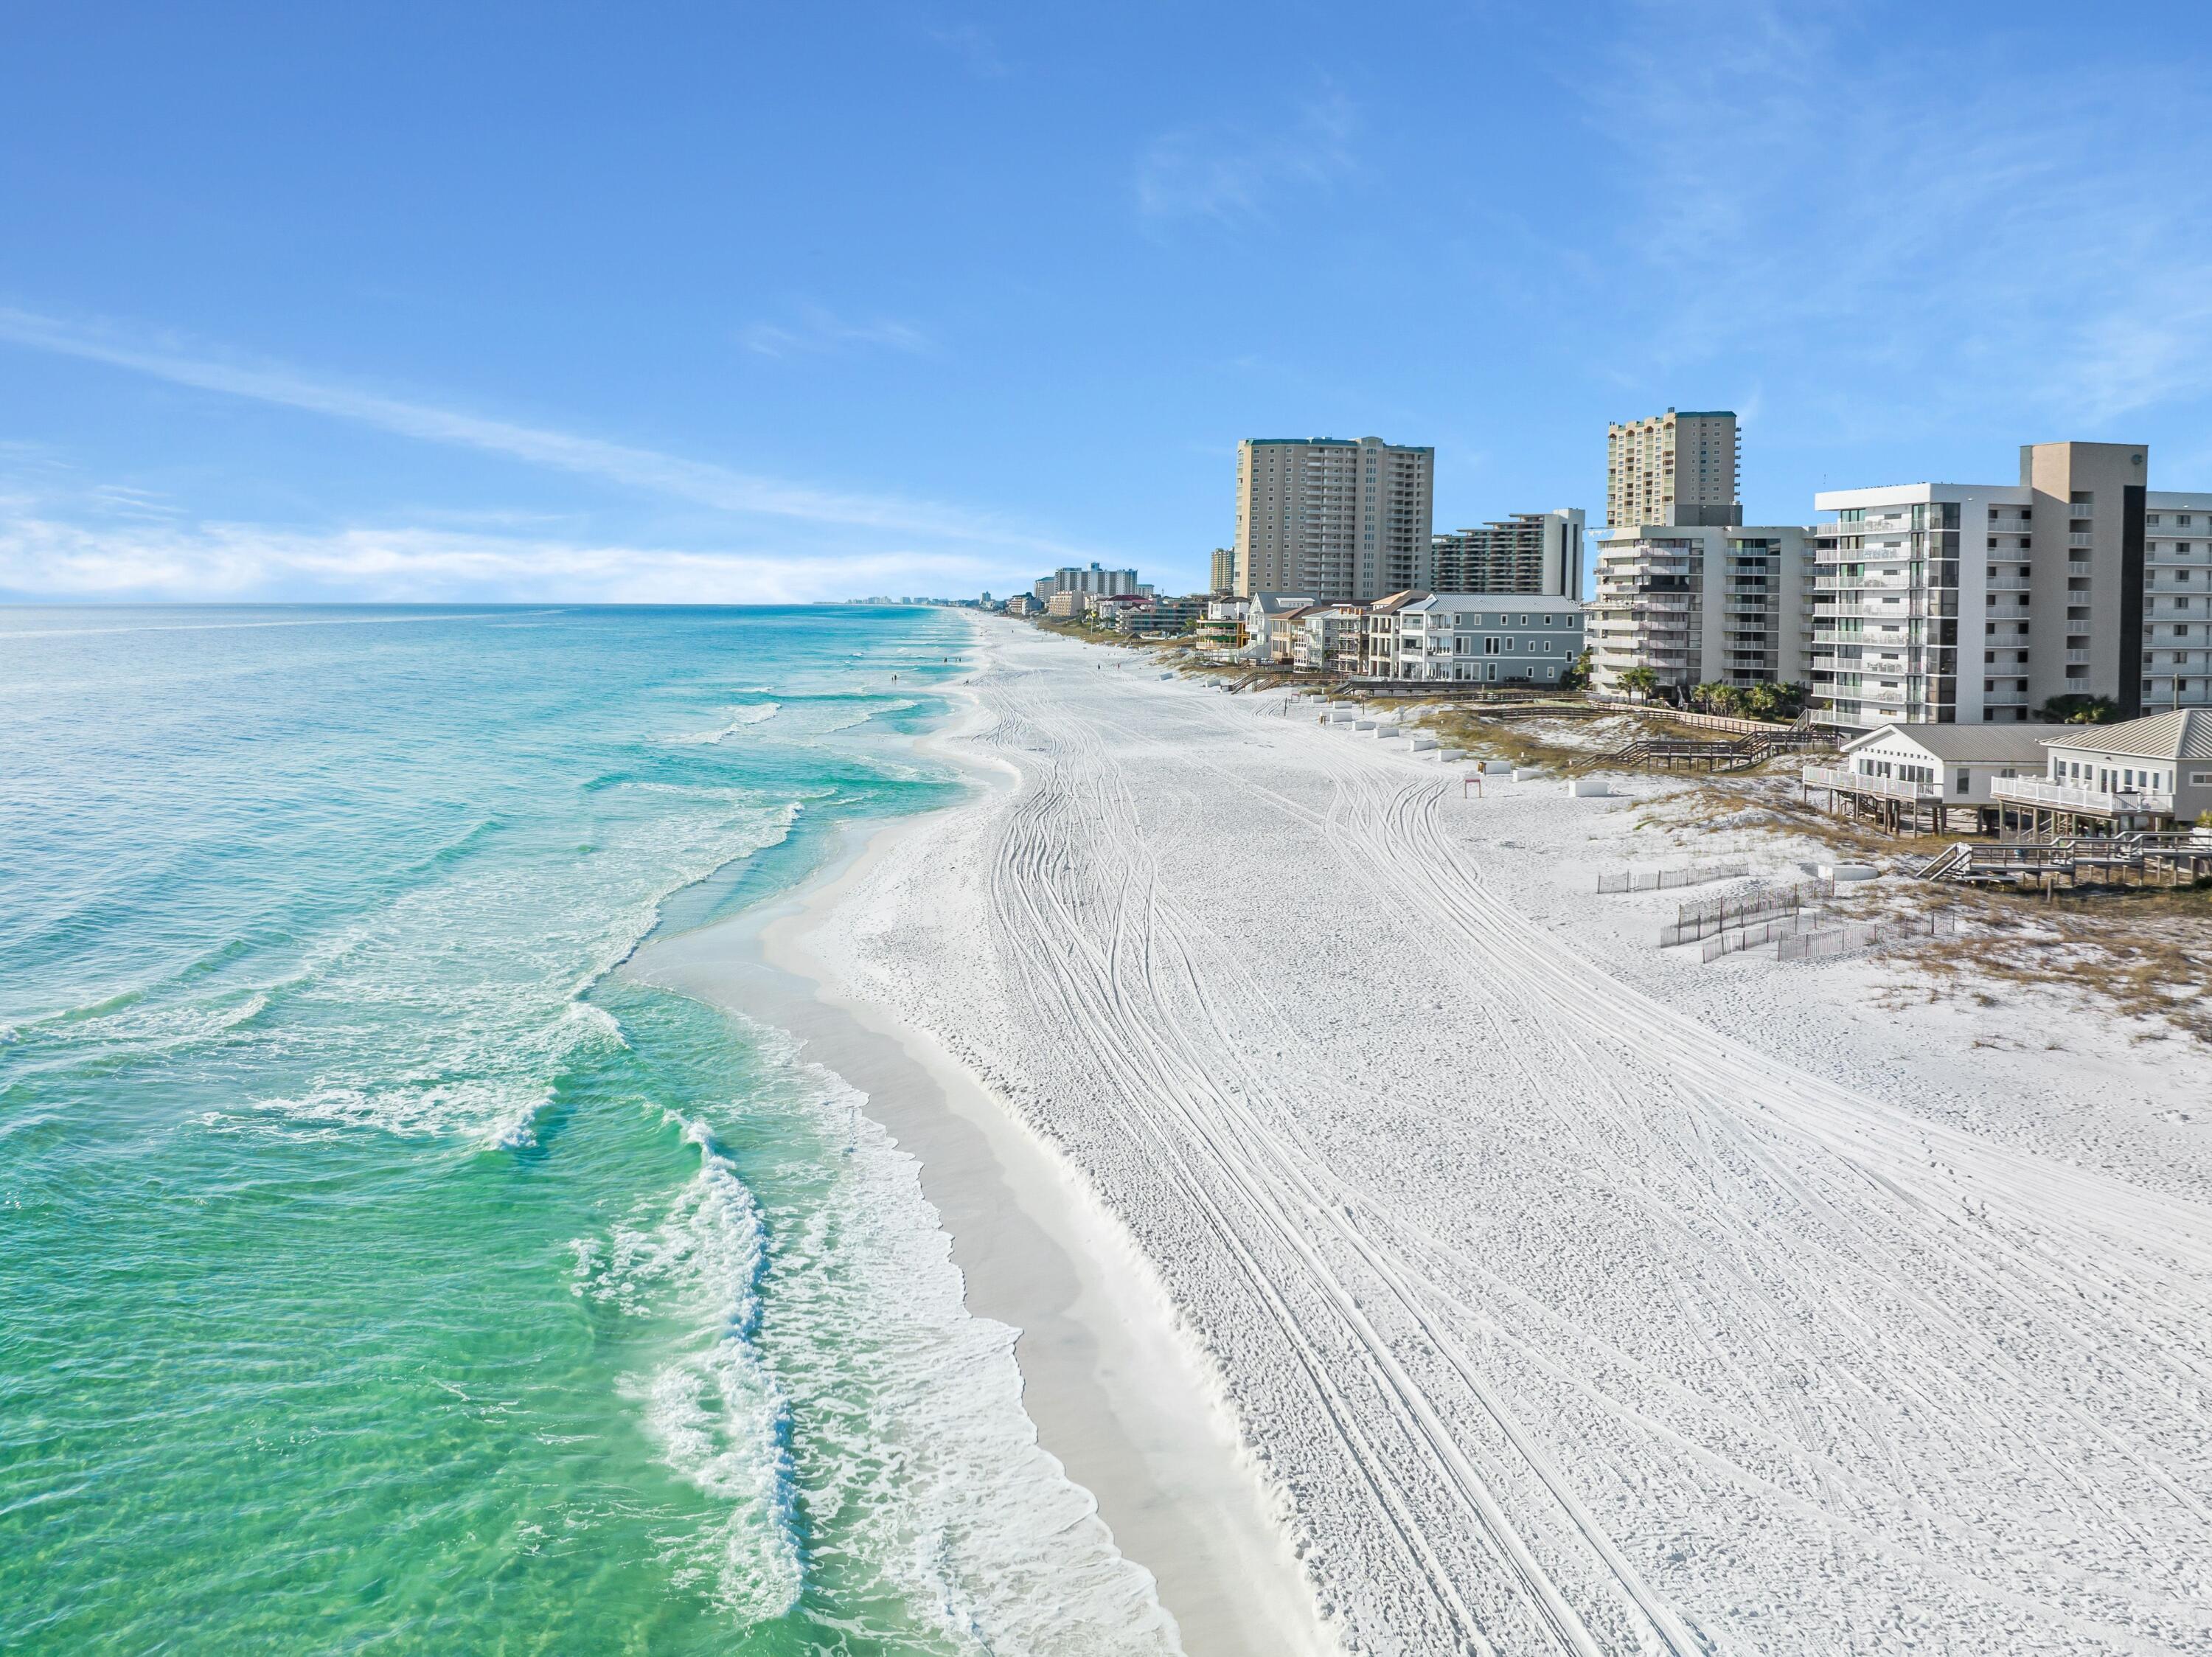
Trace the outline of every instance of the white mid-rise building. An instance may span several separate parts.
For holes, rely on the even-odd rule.
[[[2024,446],[2016,485],[1923,484],[1820,493],[1814,504],[1838,515],[1818,531],[1818,574],[1812,612],[1814,719],[1840,729],[1870,729],[1891,722],[2026,722],[2056,698],[2109,698],[2124,719],[2168,708],[2212,705],[2212,493],[2150,492],[2142,445],[2060,442]]]
[[[1621,694],[1626,673],[1643,667],[1652,670],[1662,691],[1684,691],[1698,684],[1804,684],[1808,679],[1807,602],[1814,580],[1814,532],[1802,526],[1642,526],[1608,529],[1597,539],[1596,593],[1591,609],[1592,684],[1601,693]]]
[[[1235,559],[1237,594],[1285,591],[1311,592],[1318,601],[1376,599],[1390,593],[1428,586],[1432,535],[1433,448],[1389,444],[1371,436],[1364,439],[1247,440],[1239,444]]]
[[[1577,508],[1543,513],[1516,513],[1510,520],[1437,534],[1432,540],[1431,578],[1437,590],[1516,594],[1583,598],[1584,514]]]

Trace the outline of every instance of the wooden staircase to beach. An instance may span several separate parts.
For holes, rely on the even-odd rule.
[[[1954,843],[1915,871],[1917,878],[1928,881],[2071,889],[2085,885],[2179,886],[2212,878],[2212,836],[2185,832],[2096,837],[2083,836],[2047,840]]]

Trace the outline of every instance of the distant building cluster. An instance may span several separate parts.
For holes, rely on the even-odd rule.
[[[1607,426],[1604,526],[1588,539],[1581,509],[1516,513],[1473,528],[1433,530],[1434,448],[1368,438],[1247,439],[1237,446],[1233,539],[1210,553],[1207,593],[1164,597],[1132,568],[1066,565],[991,608],[1138,635],[1187,635],[1209,655],[1352,679],[1418,679],[1542,686],[1586,684],[1598,694],[1685,703],[1739,696],[1760,707],[1803,705],[1810,722],[1854,735],[1896,725],[2012,724],[2092,713],[2120,720],[2212,705],[2212,494],[2152,491],[2142,445],[2057,442],[2023,447],[2016,484],[1921,484],[1824,491],[1813,499],[1819,522],[1747,526],[1741,500],[1741,431],[1732,411],[1669,411]]]

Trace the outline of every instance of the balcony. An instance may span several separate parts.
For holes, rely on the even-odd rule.
[[[2029,579],[2023,577],[1991,577],[1986,582],[1984,590],[1990,592],[2028,592],[2033,586]]]
[[[2172,793],[2147,789],[2108,791],[2057,783],[2045,779],[1999,777],[1991,781],[1992,797],[2007,803],[2105,817],[2170,813],[2174,807]]]
[[[1844,790],[1913,802],[1940,801],[1944,795],[1941,783],[1868,776],[1844,768],[1807,766],[1802,774],[1804,786]]]

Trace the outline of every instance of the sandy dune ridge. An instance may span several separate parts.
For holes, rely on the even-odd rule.
[[[1460,799],[1456,772],[1288,716],[1277,698],[1231,698],[1011,624],[979,624],[977,757],[1012,765],[1020,783],[928,825],[890,850],[827,929],[824,953],[852,988],[932,1033],[1081,1168],[1152,1260],[1216,1364],[1299,1544],[1319,1603],[1352,1648],[1382,1652],[2212,1651],[2212,1211],[2190,1197],[1938,1120],[1720,1033],[1563,946],[1490,879],[1485,838],[1603,805],[1562,801],[1551,816]]]

